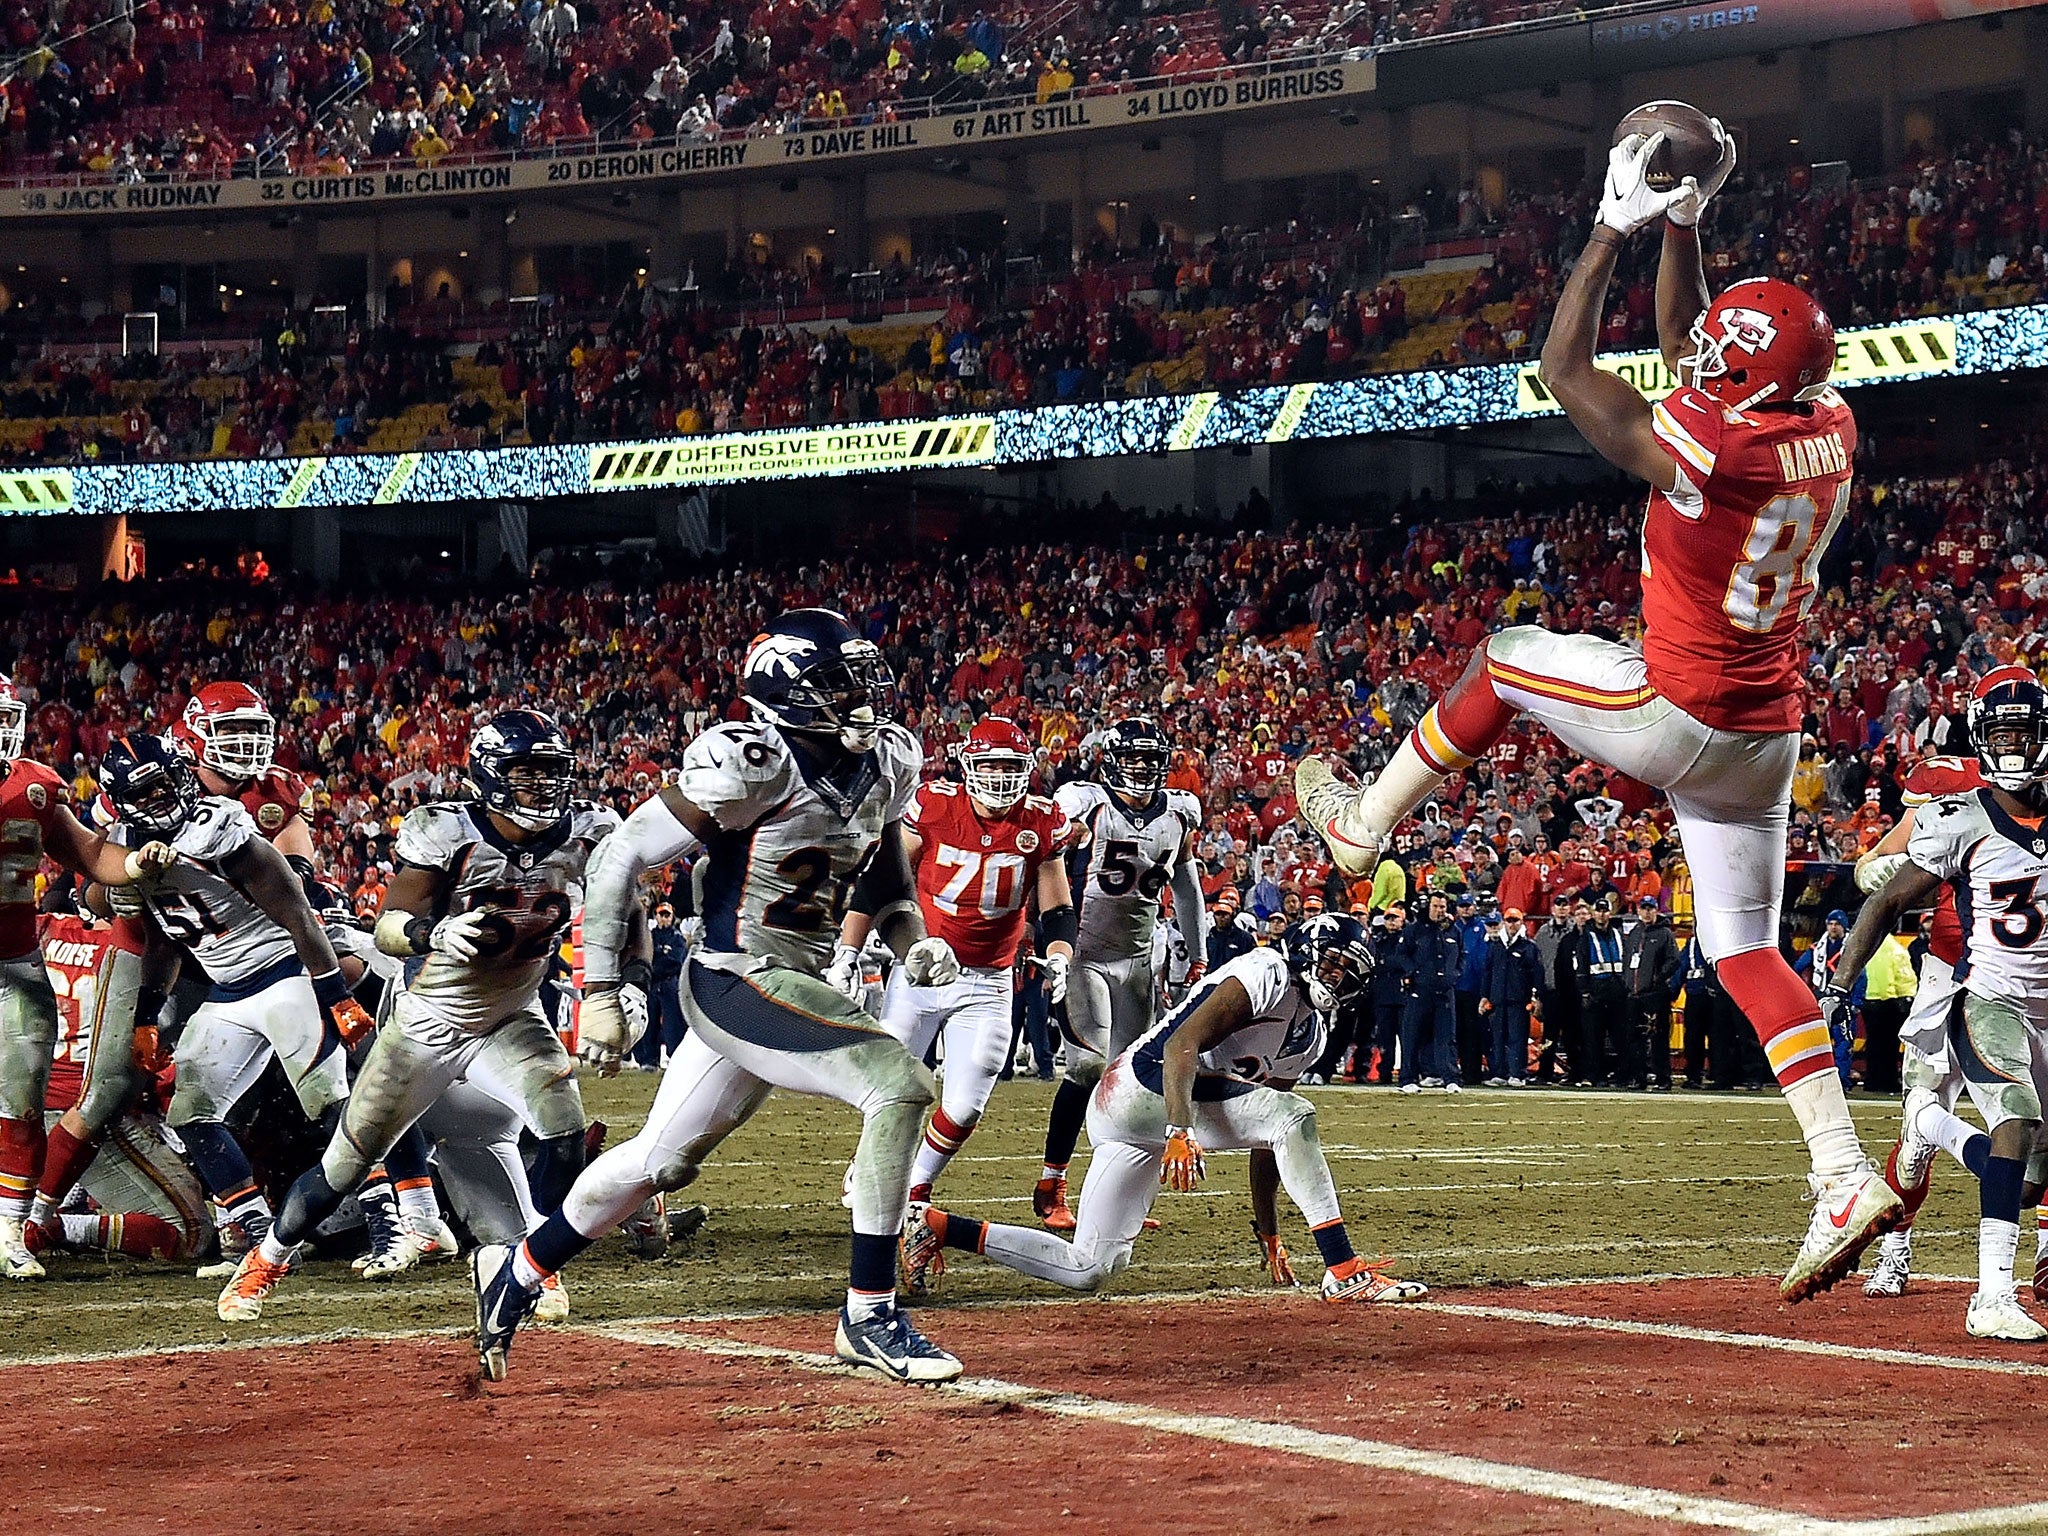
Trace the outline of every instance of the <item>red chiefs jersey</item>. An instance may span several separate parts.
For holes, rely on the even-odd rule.
[[[1798,730],[1806,701],[1798,629],[1813,596],[1819,563],[1848,506],[1856,433],[1853,415],[1833,390],[1823,393],[1806,414],[1785,410],[1737,411],[1692,388],[1682,388],[1653,407],[1653,430],[1678,465],[1678,483],[1671,492],[1651,491],[1645,516],[1642,571],[1645,660],[1650,681],[1660,693],[1709,726],[1741,732],[1771,733]]]
[[[57,1113],[75,1106],[82,1092],[99,1016],[99,972],[103,958],[111,948],[125,948],[138,954],[142,945],[139,933],[121,934],[126,925],[91,925],[74,916],[45,916],[41,921],[41,945],[45,969],[58,1001],[59,1029],[44,1108]]]
[[[940,780],[920,787],[903,822],[920,840],[916,890],[928,933],[948,941],[964,967],[1006,968],[1013,964],[1023,932],[1026,903],[1036,887],[1036,874],[1045,860],[1063,855],[1079,836],[1079,828],[1051,799],[1029,794],[1003,818],[982,817],[960,784]]]
[[[1901,787],[1904,804],[1915,808],[1937,798],[1974,792],[1985,785],[1980,765],[1975,759],[1947,756],[1925,757],[1909,771]],[[1929,952],[1952,967],[1961,960],[1964,938],[1953,885],[1944,881],[1938,896],[1928,941]]]
[[[23,758],[3,766],[5,778],[0,778],[0,959],[12,959],[32,954],[36,947],[36,878],[42,862],[48,831],[59,809],[69,803],[69,788],[58,774],[44,765]]]
[[[295,817],[311,818],[311,792],[304,779],[294,772],[277,766],[273,766],[242,790],[237,797],[266,839],[274,840]]]

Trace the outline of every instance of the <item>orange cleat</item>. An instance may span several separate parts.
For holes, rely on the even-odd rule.
[[[1033,1201],[1034,1211],[1047,1231],[1070,1232],[1076,1227],[1075,1218],[1067,1203],[1066,1178],[1062,1175],[1054,1178],[1038,1180],[1034,1190]]]
[[[1334,1304],[1359,1303],[1398,1303],[1422,1300],[1428,1296],[1428,1288],[1419,1281],[1397,1279],[1390,1274],[1391,1260],[1384,1258],[1371,1262],[1355,1257],[1325,1271],[1320,1290],[1322,1300]]]
[[[249,1322],[259,1319],[265,1301],[292,1269],[290,1261],[274,1263],[263,1258],[260,1243],[245,1253],[217,1300],[217,1316],[225,1322]]]

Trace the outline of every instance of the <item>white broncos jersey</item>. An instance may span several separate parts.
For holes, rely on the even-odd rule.
[[[1135,813],[1099,783],[1079,779],[1059,787],[1053,799],[1071,820],[1086,829],[1087,842],[1078,855],[1084,866],[1073,887],[1079,908],[1078,958],[1085,960],[1108,961],[1151,955],[1163,894],[1172,879],[1188,834],[1201,827],[1200,801],[1187,791],[1166,789],[1145,808]]]
[[[685,798],[713,818],[719,830],[710,841],[704,886],[702,940],[693,957],[711,965],[734,969],[749,959],[767,959],[816,975],[827,966],[856,881],[872,859],[885,826],[904,817],[919,787],[923,757],[917,739],[900,724],[884,724],[873,749],[849,768],[827,778],[769,723],[727,722],[696,736],[685,751],[679,786]]]
[[[1227,981],[1237,981],[1249,996],[1253,1020],[1199,1055],[1200,1070],[1253,1083],[1297,1080],[1321,1055],[1325,1041],[1325,1027],[1277,948],[1257,948],[1237,956],[1203,978],[1181,1003],[1133,1047],[1134,1070],[1147,1087],[1162,1092],[1160,1072],[1167,1040]]]
[[[407,991],[439,1019],[474,1033],[488,1030],[531,1005],[583,900],[586,864],[593,847],[619,825],[619,817],[608,807],[578,800],[559,829],[521,844],[507,841],[493,827],[482,804],[446,801],[421,807],[404,818],[393,844],[400,863],[438,871],[449,877],[441,896],[446,913],[477,911],[487,914],[477,958],[464,964],[439,953],[428,956]]]
[[[192,817],[168,841],[180,856],[172,867],[139,883],[141,898],[160,932],[186,950],[216,988],[237,988],[275,968],[298,963],[294,940],[220,866],[251,841],[263,838],[249,812],[237,801],[223,797],[202,797]],[[136,847],[152,839],[123,822],[109,828],[110,836],[125,847]]]
[[[1953,886],[1964,933],[1963,957],[1955,968],[1955,980],[1976,995],[2008,1002],[2048,1025],[2048,911],[2048,826],[2033,829],[2009,817],[1993,800],[1989,789],[1935,799],[1916,810],[1908,851],[1912,863]]]

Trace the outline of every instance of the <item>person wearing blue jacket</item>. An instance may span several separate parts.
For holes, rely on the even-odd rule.
[[[1397,903],[1388,906],[1375,922],[1373,937],[1376,965],[1371,984],[1374,1062],[1372,1080],[1389,1086],[1394,1082],[1396,1063],[1396,1049],[1407,1004],[1412,992],[1412,964],[1404,939],[1408,909]]]
[[[1542,957],[1534,941],[1524,932],[1522,911],[1511,907],[1503,915],[1503,922],[1485,945],[1485,1007],[1491,1028],[1488,1085],[1522,1087],[1526,1083],[1530,1009],[1542,977]]]
[[[1439,891],[1428,896],[1424,917],[1408,928],[1402,941],[1409,961],[1412,990],[1404,1012],[1401,1033],[1401,1092],[1417,1092],[1423,1087],[1442,1087],[1451,1092],[1461,1091],[1456,1058],[1456,989],[1462,966],[1463,946],[1457,924],[1450,914],[1448,898]]]
[[[1481,1080],[1487,1030],[1480,1010],[1485,994],[1486,940],[1497,931],[1498,912],[1482,915],[1474,892],[1464,891],[1456,897],[1455,920],[1463,952],[1455,991],[1456,1021],[1456,1048],[1452,1065],[1461,1083],[1476,1084]]]

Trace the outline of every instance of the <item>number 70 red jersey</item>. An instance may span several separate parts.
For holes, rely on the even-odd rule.
[[[1029,794],[1000,819],[980,816],[966,792],[957,782],[937,781],[921,786],[904,818],[904,826],[920,839],[916,889],[927,932],[948,941],[964,967],[1005,968],[1013,965],[1024,929],[1025,911],[1044,861],[1065,855],[1081,837],[1080,828],[1051,799]]]
[[[1820,562],[1848,507],[1856,434],[1853,415],[1834,390],[1823,391],[1805,410],[1735,409],[1690,386],[1665,397],[1653,410],[1653,431],[1679,468],[1673,491],[1652,490],[1645,515],[1642,567],[1645,665],[1656,690],[1707,726],[1739,732],[1764,733],[1798,730],[1806,704],[1799,632],[1816,587]]]

